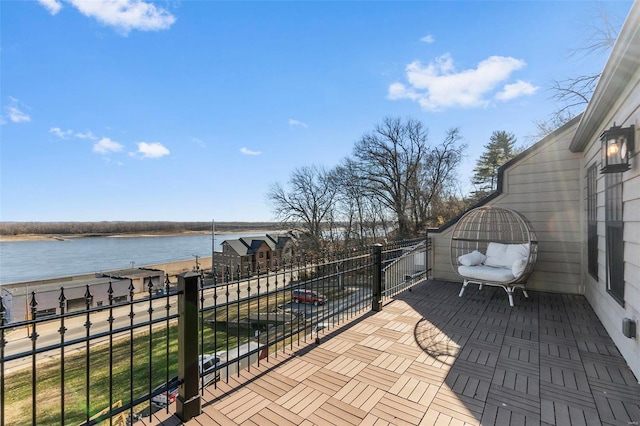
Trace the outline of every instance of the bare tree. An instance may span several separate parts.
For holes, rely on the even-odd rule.
[[[446,197],[451,194],[457,183],[456,172],[462,158],[463,153],[466,148],[466,144],[457,144],[461,138],[458,128],[453,128],[448,131],[444,141],[439,145],[429,150],[422,163],[415,185],[410,188],[412,207],[413,228],[415,232],[421,232],[428,225],[434,225],[433,207],[436,201]]]
[[[561,80],[554,80],[549,90],[553,93],[552,99],[558,102],[558,107],[546,121],[536,121],[537,130],[533,136],[536,140],[542,138],[574,117],[578,108],[583,108],[589,101],[598,83],[601,74],[598,70],[593,72],[569,77]],[[569,58],[588,60],[592,62],[596,59],[606,59],[616,41],[622,20],[613,16],[600,5],[591,18],[587,20],[586,32],[584,45],[570,50],[568,54]],[[598,64],[602,61],[596,61]]]
[[[355,144],[353,152],[354,158],[353,165],[359,176],[363,179],[362,183],[369,192],[380,202],[395,214],[398,225],[398,238],[404,238],[410,235],[410,216],[409,212],[410,200],[409,188],[418,178],[418,174],[427,149],[427,140],[428,132],[421,122],[411,119],[404,121],[398,118],[385,118],[381,124],[376,126],[372,132],[366,134]]]
[[[289,182],[288,190],[279,184],[273,184],[267,196],[268,200],[277,219],[290,225],[297,224],[301,226],[303,234],[309,239],[312,249],[317,250],[322,247],[323,235],[323,222],[328,221],[333,217],[333,205],[337,192],[337,188],[333,174],[315,166],[297,168],[292,172]]]

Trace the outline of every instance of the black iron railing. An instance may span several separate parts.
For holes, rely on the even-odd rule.
[[[87,286],[84,298],[85,309],[69,311],[64,289],[60,289],[58,315],[38,317],[38,293],[29,294],[29,319],[6,324],[5,305],[0,297],[0,426],[11,425],[68,424],[87,425],[98,424],[123,425],[160,409],[173,410],[184,422],[200,413],[200,395],[204,386],[214,386],[242,370],[311,339],[317,342],[334,327],[368,310],[380,310],[385,299],[406,289],[426,274],[428,244],[422,239],[346,253],[299,258],[279,264],[267,264],[256,271],[226,268],[208,280],[199,272],[179,275],[177,285],[146,283],[142,293],[136,293],[131,281],[127,300],[116,299],[110,284],[108,306],[93,306],[92,290]]]

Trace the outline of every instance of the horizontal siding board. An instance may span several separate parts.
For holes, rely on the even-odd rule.
[[[527,182],[515,184],[510,181],[509,184],[509,194],[526,193],[530,193],[534,194],[542,192],[554,192],[563,194],[567,191],[574,191],[578,192],[580,190],[581,184],[580,180],[576,178],[575,173],[573,179],[553,179],[547,182],[543,185],[539,182],[532,179]]]
[[[510,185],[515,185],[533,182],[548,183],[546,182],[566,181],[576,179],[577,175],[575,168],[571,170],[558,170],[553,173],[535,172],[526,174],[518,173],[508,174],[508,180]]]
[[[526,162],[526,163],[516,165],[519,167],[518,174],[548,173],[552,173],[559,170],[571,170],[578,174],[580,169],[580,158],[573,158],[571,159],[556,159],[555,161],[541,162]]]
[[[531,207],[539,203],[559,203],[560,205],[567,204],[576,204],[582,201],[579,190],[571,192],[545,192],[542,187],[540,191],[528,193],[519,193],[509,194],[508,199],[502,199],[500,203],[496,203],[496,205],[505,205],[524,204],[525,208],[519,209],[517,210],[530,211],[534,211],[539,210],[535,207]],[[558,205],[554,206],[557,210]],[[554,211],[554,209],[550,209],[549,211]]]

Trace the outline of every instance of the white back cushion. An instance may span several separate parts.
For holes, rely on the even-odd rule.
[[[488,266],[508,268],[511,269],[515,261],[520,260],[523,258],[528,258],[529,254],[529,243],[521,244],[506,244],[491,242],[488,245],[486,254],[487,258],[484,264]]]
[[[489,242],[486,254],[487,258],[485,261],[485,265],[489,266],[498,267],[511,267],[513,263],[513,260],[507,265],[505,262],[505,258],[507,247],[507,245],[505,244],[493,242]]]

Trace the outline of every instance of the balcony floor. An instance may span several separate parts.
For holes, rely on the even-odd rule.
[[[366,314],[345,325],[329,330],[319,346],[310,342],[282,351],[241,374],[206,390],[202,400],[203,413],[186,424],[193,425],[416,425],[637,425],[640,420],[640,386],[586,300],[583,296],[530,292],[528,301],[518,292],[513,309],[509,307],[505,292],[499,288],[470,286],[459,299],[459,284],[427,281],[395,297],[379,312]],[[163,411],[143,420],[145,424],[180,425],[181,421]]]

